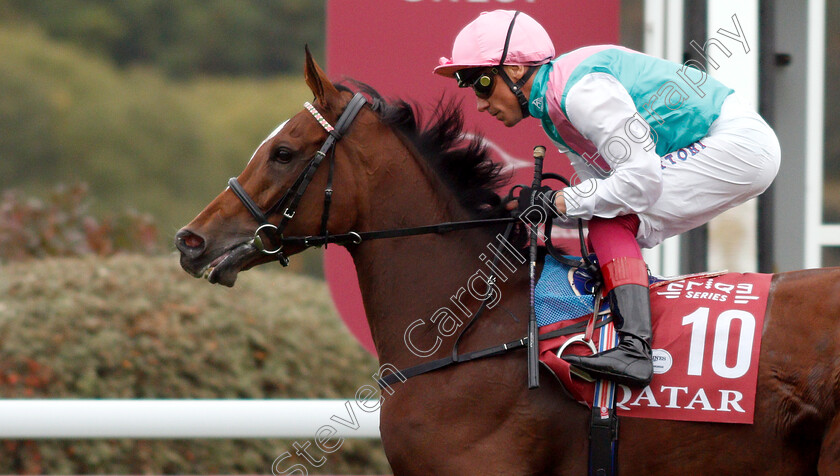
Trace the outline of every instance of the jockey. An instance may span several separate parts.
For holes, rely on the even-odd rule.
[[[473,87],[479,112],[488,112],[510,128],[529,116],[539,119],[545,132],[560,150],[568,156],[576,172],[573,186],[543,194],[543,208],[558,217],[587,220],[591,247],[598,258],[620,341],[616,348],[591,356],[564,356],[565,361],[595,377],[635,386],[646,386],[652,378],[650,305],[647,270],[639,247],[653,247],[665,239],[704,224],[717,215],[762,193],[772,183],[780,164],[780,148],[774,132],[758,114],[742,102],[733,90],[698,69],[656,58],[617,45],[586,46],[555,58],[555,50],[546,30],[531,17],[521,12],[501,10],[485,12],[461,30],[455,40],[451,58],[442,58],[434,73],[457,79],[459,87]]]

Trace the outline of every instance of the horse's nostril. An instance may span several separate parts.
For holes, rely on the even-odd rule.
[[[198,248],[203,244],[203,240],[199,237],[195,235],[191,235],[184,237],[184,243],[187,247],[192,248]]]
[[[202,237],[186,229],[182,229],[177,233],[175,238],[176,246],[183,254],[193,258],[201,255],[204,250],[206,242]]]

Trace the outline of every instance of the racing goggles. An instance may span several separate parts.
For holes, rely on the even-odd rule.
[[[473,89],[477,97],[481,99],[488,99],[492,93],[496,75],[499,73],[496,67],[491,68],[472,68],[461,70],[454,73],[459,87],[463,88],[470,87]]]

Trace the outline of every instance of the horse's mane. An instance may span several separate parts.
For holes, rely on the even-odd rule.
[[[384,123],[392,127],[408,139],[432,169],[453,191],[462,206],[476,218],[495,218],[509,216],[510,211],[506,211],[496,190],[510,179],[501,174],[502,165],[491,161],[489,152],[478,135],[467,141],[464,135],[464,119],[457,102],[443,98],[437,103],[433,118],[425,124],[414,106],[402,100],[386,101],[378,92],[368,85],[348,78],[338,88],[343,91],[360,92],[370,97],[372,106]],[[347,87],[346,83],[352,84],[353,88]]]

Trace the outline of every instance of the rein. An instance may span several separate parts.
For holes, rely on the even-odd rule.
[[[359,244],[363,241],[429,234],[439,234],[497,224],[513,223],[518,219],[514,217],[504,217],[502,218],[486,219],[450,222],[407,228],[362,232],[350,232],[342,234],[323,236],[289,237],[283,238],[283,244],[302,245],[307,247],[320,246],[328,244]]]
[[[334,127],[308,102],[303,104],[328,134],[327,139],[292,185],[274,205],[264,212],[244,189],[235,177],[228,180],[228,185],[259,224],[251,241],[252,245],[263,253],[276,256],[281,265],[288,266],[289,260],[282,251],[286,245],[309,247],[324,246],[328,244],[357,245],[364,241],[429,234],[437,234],[499,224],[508,224],[504,236],[506,240],[519,217],[508,217],[450,222],[407,228],[360,232],[353,231],[332,236],[327,229],[332,192],[332,180],[335,163],[334,156],[336,143],[340,140],[367,101],[362,94],[356,92]],[[537,341],[582,331],[578,326],[572,326],[537,337],[536,334],[482,350],[459,354],[458,345],[461,339],[485,310],[491,292],[489,288],[487,295],[456,339],[450,356],[408,368],[382,378],[377,382],[382,386],[455,364],[498,355],[528,346],[533,348]],[[319,167],[328,156],[330,164],[328,179],[324,195],[324,204],[320,236],[284,237],[283,232],[293,218],[300,201]],[[590,268],[588,259],[577,261],[567,258],[554,250],[550,240],[546,240],[549,253],[561,262],[574,267]],[[262,231],[272,236],[272,242],[278,243],[277,248],[267,249],[261,235]],[[283,209],[281,221],[276,225],[269,222],[268,217]],[[496,279],[494,272],[488,281],[488,287],[493,285]],[[553,174],[546,174],[546,178],[558,178]],[[550,233],[550,219],[545,232]],[[582,323],[584,331],[587,323]],[[606,320],[597,326],[605,325]],[[581,240],[583,245],[582,227]]]
[[[333,235],[329,234],[327,227],[332,194],[332,180],[335,163],[334,159],[335,145],[342,137],[367,101],[362,94],[356,93],[342,114],[334,128],[309,102],[305,103],[305,107],[329,134],[325,142],[293,184],[276,203],[265,212],[261,209],[244,189],[235,177],[228,180],[228,185],[259,224],[250,243],[263,253],[276,256],[281,265],[288,266],[289,260],[283,252],[284,246],[289,245],[308,247],[325,246],[329,244],[354,245],[370,240],[430,234],[441,234],[453,231],[515,222],[517,217],[509,217],[449,222],[416,227],[364,232],[351,232]],[[330,164],[327,187],[326,185],[320,236],[284,237],[283,231],[292,219],[303,195],[320,165],[329,154]],[[271,249],[267,248],[261,236],[262,231],[272,235],[271,241],[278,244],[277,248]],[[279,212],[283,208],[281,222],[276,225],[269,222],[267,217]]]

